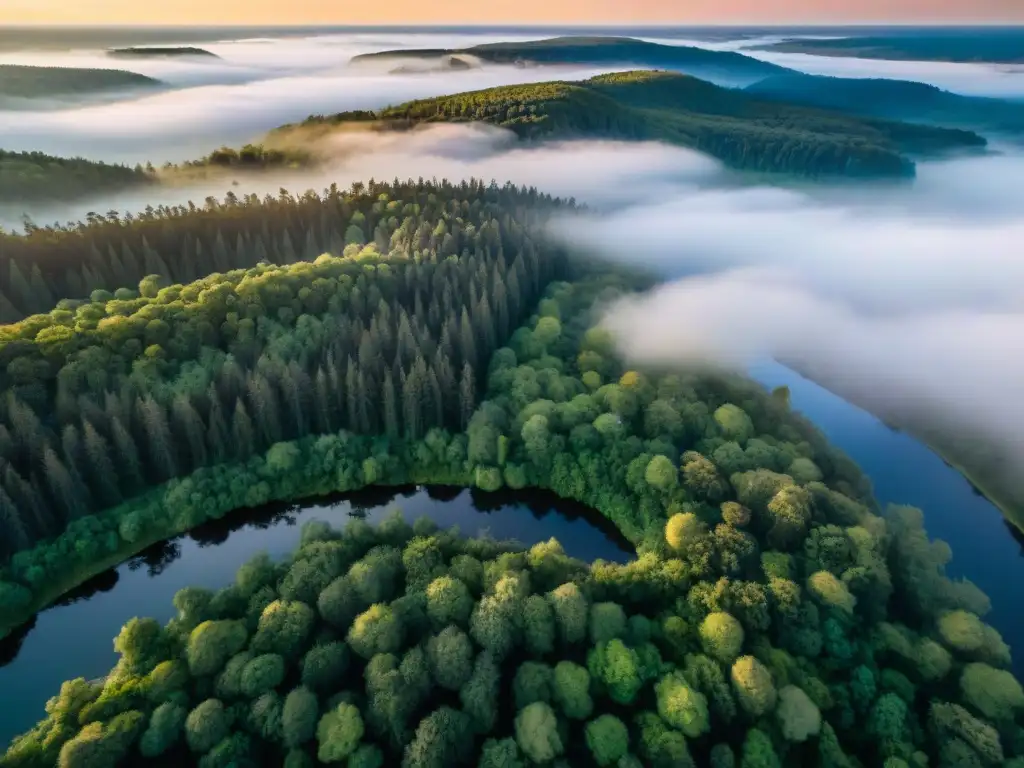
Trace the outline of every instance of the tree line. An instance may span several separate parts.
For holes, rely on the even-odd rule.
[[[222,589],[184,588],[174,599],[177,615],[165,627],[145,618],[129,621],[114,643],[120,660],[103,680],[66,682],[37,727],[14,742],[2,765],[74,768],[151,761],[158,765],[240,766],[325,764],[431,766],[571,765],[775,768],[1020,766],[1024,759],[1024,691],[1009,671],[1009,648],[982,618],[990,604],[975,586],[946,576],[949,547],[927,539],[920,510],[897,506],[880,515],[862,472],[789,407],[786,390],[766,392],[743,378],[690,371],[627,370],[598,322],[600,306],[629,289],[629,277],[604,271],[550,284],[529,318],[489,359],[484,396],[463,432],[434,428],[420,439],[339,432],[277,443],[249,460],[203,468],[107,514],[75,520],[73,533],[14,560],[1,589],[6,614],[31,583],[30,568],[65,567],[83,542],[136,535],[148,525],[188,527],[240,504],[382,483],[454,481],[487,489],[544,487],[595,506],[638,544],[637,559],[624,565],[572,561],[553,540],[526,550],[392,517],[375,530],[356,519],[340,532],[319,521],[309,524],[295,553],[279,562],[259,554]]]
[[[142,279],[137,289],[94,290],[91,301],[62,301],[59,308],[0,328],[0,382],[6,394],[0,406],[0,548],[5,557],[61,532],[70,522],[203,466],[246,460],[280,442],[339,431],[417,440],[436,427],[458,430],[467,427],[489,359],[527,315],[545,285],[566,270],[565,254],[530,234],[553,207],[528,192],[467,184],[447,187],[423,185],[419,204],[391,198],[404,190],[377,185],[332,202],[312,196],[300,201],[273,200],[264,211],[247,212],[282,249],[285,265],[230,269],[191,283],[173,284],[162,275],[201,269],[202,242],[171,271],[157,249],[147,244],[138,264],[114,257],[116,265],[161,270]],[[307,262],[289,248],[290,229],[305,207],[322,210],[349,200],[339,255],[322,254]],[[138,223],[92,224],[79,231],[50,234],[79,240],[110,227],[147,229],[157,218]],[[242,260],[241,250],[213,256],[207,270]],[[210,210],[196,211],[185,223],[209,223]],[[283,212],[280,232],[270,230],[271,211]],[[307,227],[306,257],[320,248]],[[498,202],[508,199],[521,201],[519,216]],[[220,211],[229,223],[238,211],[230,204]],[[377,240],[365,243],[372,222]],[[368,221],[360,205],[376,215]]]

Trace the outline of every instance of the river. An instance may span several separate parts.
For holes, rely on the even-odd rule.
[[[171,599],[176,591],[191,584],[217,588],[232,582],[236,569],[257,551],[264,550],[279,559],[297,546],[301,522],[320,518],[342,527],[355,509],[373,523],[398,505],[409,522],[425,514],[442,527],[457,525],[467,536],[487,531],[496,538],[514,538],[527,545],[555,536],[570,555],[588,560],[600,558],[622,562],[630,558],[631,548],[606,520],[587,508],[544,494],[489,494],[461,489],[431,488],[373,489],[333,500],[244,511],[158,546],[91,581],[62,604],[40,613],[31,629],[0,644],[0,716],[0,746],[44,716],[44,704],[66,678],[102,676],[116,661],[111,641],[128,618],[139,615],[168,620],[173,614]],[[992,611],[985,619],[1000,631],[1013,650],[1015,675],[1024,680],[1024,613],[1016,609],[1024,576],[1024,545],[992,504],[974,492],[968,482],[926,447],[784,367],[773,363],[757,367],[751,374],[768,387],[789,385],[793,408],[809,417],[871,477],[879,502],[916,505],[925,511],[928,535],[949,541],[955,554],[947,572],[972,579],[992,600]]]
[[[875,496],[882,505],[901,504],[919,507],[925,512],[925,528],[930,538],[948,542],[954,555],[946,574],[969,579],[991,598],[992,610],[984,619],[997,629],[1012,649],[1015,675],[1024,681],[1024,611],[1020,610],[1021,587],[1024,583],[1024,537],[992,503],[976,492],[965,478],[924,445],[907,434],[893,430],[878,419],[783,366],[773,363],[756,367],[751,374],[769,388],[786,385],[790,388],[792,408],[808,416],[827,436],[831,442],[845,451],[872,480]]]
[[[65,680],[80,677],[90,679],[104,675],[118,661],[111,642],[125,622],[134,616],[150,616],[164,622],[175,614],[171,599],[180,588],[193,585],[216,589],[231,583],[238,568],[260,550],[279,560],[298,546],[301,524],[314,518],[343,528],[354,511],[373,525],[398,506],[409,522],[426,515],[444,529],[456,525],[465,536],[488,533],[496,539],[514,539],[528,546],[555,536],[569,555],[589,561],[599,558],[624,563],[633,557],[633,549],[607,520],[589,508],[543,493],[490,493],[450,487],[405,488],[376,488],[325,501],[298,505],[275,505],[255,510],[243,510],[156,546],[118,567],[98,576],[57,605],[40,613],[31,628],[0,641],[0,756],[12,737],[25,731],[45,715],[44,705]]]

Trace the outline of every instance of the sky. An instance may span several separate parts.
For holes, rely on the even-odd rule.
[[[63,24],[319,24],[564,23],[589,24],[612,23],[670,23],[683,24],[722,23],[792,23],[895,22],[945,23],[1024,21],[1024,3],[1019,0],[718,0],[712,3],[700,0],[561,0],[554,2],[547,0],[437,0],[428,4],[418,0],[392,0],[382,3],[328,3],[320,0],[197,0],[176,0],[172,3],[140,3],[136,0],[0,0],[0,23]]]

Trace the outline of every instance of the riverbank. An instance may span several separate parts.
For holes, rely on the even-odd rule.
[[[924,428],[920,424],[908,423],[898,423],[897,414],[885,412],[879,402],[872,402],[872,397],[850,391],[823,375],[817,375],[806,366],[785,362],[786,366],[803,378],[855,406],[871,414],[891,428],[902,431],[926,447],[966,480],[974,490],[998,509],[1005,519],[1024,533],[1024,502],[1008,491],[1004,484],[994,480],[990,475],[969,461],[965,461],[956,455],[957,451],[950,444],[955,440],[963,440],[963,435],[956,436]]]
[[[15,636],[9,637],[10,649],[0,642],[0,689],[5,693],[0,705],[0,755],[15,736],[28,730],[45,714],[45,703],[65,680],[80,677],[100,679],[119,659],[111,641],[130,618],[143,615],[164,622],[174,617],[173,594],[188,586],[218,591],[233,583],[237,569],[263,551],[275,562],[281,562],[299,545],[306,523],[325,523],[340,531],[353,524],[375,526],[388,522],[399,509],[409,525],[425,517],[444,531],[458,530],[463,537],[486,537],[510,548],[526,548],[556,538],[569,556],[586,562],[628,563],[635,558],[635,549],[606,527],[604,518],[591,509],[546,493],[504,490],[493,493],[461,487],[411,486],[378,486],[294,504],[274,504],[211,521],[123,563],[74,591],[75,600],[64,599],[26,625],[20,645]]]
[[[113,551],[98,559],[79,565],[49,581],[38,590],[34,591],[32,600],[21,610],[5,610],[0,617],[0,641],[27,622],[36,614],[56,603],[61,597],[107,570],[118,566],[156,544],[186,534],[206,520],[196,524],[180,524],[180,518],[169,515],[160,519],[139,538],[131,540],[120,538],[120,545]],[[448,473],[431,476],[428,471],[411,472],[409,477],[386,483],[362,483],[349,487],[331,489],[319,494],[302,493],[264,499],[266,503],[278,502],[292,503],[324,497],[339,492],[355,492],[372,486],[397,487],[408,483],[470,486],[469,477],[463,477],[460,482]],[[182,481],[172,481],[137,498],[134,502],[140,507],[152,503],[153,499],[165,497]],[[250,507],[233,507],[211,515],[207,519],[220,519],[228,515],[245,513]],[[120,518],[120,507],[94,516],[100,518],[108,516]],[[206,473],[205,468],[194,475]]]
[[[6,637],[72,590],[110,569],[116,567],[158,543],[178,537],[210,521],[220,520],[230,515],[241,515],[256,507],[271,503],[308,503],[340,493],[351,493],[375,487],[390,488],[412,485],[440,485],[470,489],[481,487],[469,473],[456,471],[447,466],[414,466],[398,470],[386,478],[375,475],[379,470],[363,465],[361,474],[354,483],[347,483],[348,474],[339,472],[330,478],[305,476],[291,484],[275,486],[288,489],[289,493],[259,494],[259,504],[237,505],[232,497],[222,494],[216,480],[229,476],[237,467],[225,466],[200,469],[187,478],[171,481],[129,502],[138,511],[126,514],[124,505],[93,516],[91,528],[112,525],[120,543],[117,548],[93,560],[72,564],[66,572],[59,572],[32,593],[32,599],[22,607],[4,610],[0,616],[0,640]],[[616,524],[614,514],[600,508],[591,492],[566,496],[551,488],[532,486],[516,489],[524,492],[537,491],[554,494],[560,499],[585,505],[592,509],[627,541],[635,547],[642,539],[641,532]],[[65,539],[73,540],[79,535],[76,529],[70,528],[55,541],[40,545],[44,549],[66,550]],[[135,528],[134,524],[125,525],[126,519],[134,515],[150,522],[139,536],[124,535]],[[188,497],[189,508],[181,510],[174,507],[183,499],[182,486],[194,489]],[[190,509],[202,509],[205,517],[198,521]],[[302,451],[301,441],[295,441],[296,451]],[[12,577],[9,572],[0,572],[0,576]],[[254,484],[268,488],[267,482]],[[16,584],[25,580],[12,579]],[[495,491],[489,487],[482,490]]]

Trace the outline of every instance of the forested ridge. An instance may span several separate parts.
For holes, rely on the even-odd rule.
[[[845,78],[792,73],[765,78],[745,88],[744,92],[759,98],[836,110],[850,113],[952,126],[984,127],[996,131],[1019,131],[1024,129],[1024,105],[1009,99],[959,95],[925,83],[877,78]]]
[[[327,115],[313,115],[300,123],[285,125],[270,132],[261,143],[250,143],[240,148],[222,147],[203,157],[176,165],[167,163],[159,173],[153,166],[129,168],[77,159],[69,160],[33,153],[5,153],[0,160],[0,201],[66,200],[109,189],[211,172],[243,172],[316,166],[321,160],[314,139],[346,124],[392,130],[437,122],[482,122],[503,127],[528,140],[595,138],[662,141],[703,151],[737,170],[787,174],[805,177],[906,177],[915,174],[914,156],[985,147],[986,139],[971,131],[859,116],[857,107],[837,111],[764,98],[677,73],[645,70],[606,75],[579,82],[560,81],[508,86],[415,101],[375,111],[359,110]]]
[[[923,33],[917,30],[907,35],[892,34],[856,36],[831,39],[798,39],[782,41],[762,46],[763,49],[823,56],[833,56],[896,60],[1015,64],[1024,63],[1024,38],[1019,27],[994,25],[990,27],[976,29],[969,35],[949,34],[947,30],[933,29]]]
[[[135,288],[102,289],[88,301],[58,300],[58,309],[0,327],[4,399],[0,409],[0,514],[7,561],[0,575],[0,616],[25,617],[100,562],[250,506],[384,484],[427,483],[546,489],[596,508],[637,545],[637,560],[625,565],[573,562],[554,540],[527,550],[392,518],[375,530],[356,520],[339,532],[322,523],[309,524],[295,553],[279,563],[259,554],[222,590],[187,588],[177,594],[171,623],[134,618],[114,641],[121,660],[105,679],[66,682],[35,729],[15,740],[0,765],[87,768],[128,764],[234,766],[345,764],[352,766],[667,766],[958,768],[1024,764],[1024,691],[1009,671],[1009,647],[982,619],[990,603],[974,585],[945,576],[950,549],[926,538],[921,510],[893,506],[882,515],[860,470],[789,406],[786,389],[768,393],[750,380],[707,372],[629,370],[599,323],[603,306],[649,279],[563,252],[542,236],[545,220],[573,206],[512,185],[397,183],[164,212],[141,219],[94,222],[59,237],[145,237],[150,251],[111,249],[128,275],[161,262],[208,273],[190,282],[146,274]],[[215,255],[208,242],[230,225],[244,246]],[[267,251],[255,264],[245,261],[260,242]]]
[[[132,47],[114,48],[107,50],[107,55],[116,58],[174,57],[187,56],[195,56],[220,58],[215,54],[202,48],[190,46],[130,46]]]
[[[106,191],[119,191],[132,187],[153,183],[156,178],[141,167],[132,168],[124,165],[103,163],[78,157],[74,158],[55,157],[41,152],[11,152],[0,149],[0,203],[20,204],[27,201],[42,200],[71,200]]]
[[[353,58],[354,63],[376,59],[437,58],[461,54],[497,64],[527,64],[628,65],[658,68],[676,68],[698,75],[718,76],[725,79],[744,81],[793,71],[783,67],[732,51],[715,51],[689,46],[660,44],[632,38],[571,36],[528,41],[486,43],[461,49],[409,49],[384,51],[359,55]]]
[[[599,76],[583,82],[562,81],[497,87],[484,90],[420,100],[380,110],[375,115],[384,127],[399,128],[435,122],[484,122],[508,129],[525,139],[607,138],[625,140],[659,140],[700,150],[739,170],[784,173],[803,176],[892,177],[913,176],[914,164],[909,155],[985,146],[985,140],[973,132],[873,119],[759,99],[690,76],[658,71],[632,71]],[[365,112],[311,117],[300,126],[311,128],[372,120]]]
[[[393,187],[374,184],[357,193],[277,199],[183,216],[178,226],[134,255],[128,246],[113,254],[113,264],[148,272],[135,289],[95,290],[90,301],[60,301],[56,310],[0,327],[0,382],[6,397],[0,408],[0,540],[7,556],[91,513],[201,466],[248,458],[282,441],[343,428],[359,433],[420,438],[433,427],[464,428],[477,399],[477,382],[494,350],[505,341],[535,301],[541,286],[564,269],[557,249],[540,258],[531,236],[544,209],[559,204],[529,191],[472,184],[432,186],[412,183]],[[167,269],[168,262],[191,272],[223,269],[194,282],[170,284],[183,273]],[[203,247],[212,222],[232,226],[238,249],[227,249],[221,228]],[[142,237],[157,218],[112,225]],[[305,245],[297,252],[291,244],[293,237]]]
[[[161,81],[144,75],[123,70],[92,68],[56,67],[9,64],[0,64],[0,96],[28,98],[44,98],[50,96],[77,94],[129,88],[153,88],[161,85]]]

